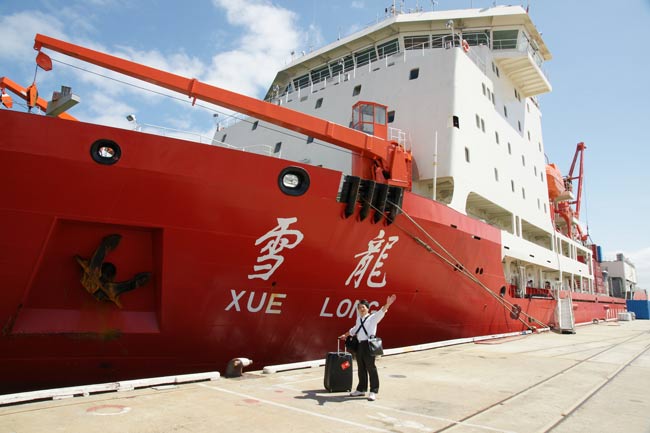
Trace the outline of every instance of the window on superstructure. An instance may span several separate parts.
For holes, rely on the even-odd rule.
[[[394,110],[387,112],[388,119],[388,123],[393,123],[395,118],[395,112]]]
[[[466,162],[470,163],[470,155],[469,148],[467,147],[465,147],[465,156]]]
[[[508,142],[508,152],[511,156],[512,153],[511,148],[511,144],[512,143]]]
[[[530,131],[527,131],[528,140],[530,141],[531,139]]]
[[[485,83],[482,83],[482,91],[483,95],[486,95],[486,87]]]
[[[522,161],[522,164],[525,168],[525,157],[523,154],[521,157]]]
[[[450,48],[452,39],[451,38],[451,34],[440,34],[436,35],[432,35],[431,46],[433,48]]]
[[[500,144],[499,137],[499,135],[497,131],[495,131],[495,140],[497,144]]]
[[[541,153],[542,151],[542,149],[541,142],[538,142],[538,149]]]
[[[452,115],[452,126],[456,128],[460,129],[459,121],[459,117],[454,115],[453,117]]]
[[[377,50],[379,57],[383,57],[388,56],[395,53],[399,51],[399,42],[397,38],[392,40],[384,43],[377,46]]]
[[[483,118],[481,118],[481,128],[482,132],[485,132],[485,123]]]
[[[252,125],[251,130],[256,130],[258,126],[259,122],[260,121],[255,121]]]
[[[511,180],[511,187],[513,194],[515,191],[515,185],[514,180]]]
[[[358,85],[354,87],[353,91],[352,96],[358,96],[360,94],[361,90],[361,85]]]
[[[418,78],[419,76],[419,68],[415,68],[410,70],[409,79],[409,80],[413,80]]]
[[[332,76],[337,76],[335,75],[354,69],[354,61],[352,55],[347,56],[343,57],[329,63]]]
[[[227,134],[224,134],[222,137],[221,142],[224,143],[225,143],[227,136]]]
[[[495,67],[496,72],[496,76],[499,77],[500,77],[500,72],[498,67],[499,66]]]
[[[421,36],[416,36],[404,37],[404,46],[405,50],[410,50],[429,49],[431,45],[430,44],[430,39],[429,35],[423,35]]]
[[[278,153],[281,151],[282,143],[283,142],[277,142],[274,147],[274,149],[273,153],[277,154]]]
[[[547,207],[546,203],[543,204],[544,212],[547,213]]]
[[[467,41],[470,46],[489,45],[489,31],[485,30],[486,31],[479,32],[463,33],[462,38]]]
[[[308,74],[301,76],[293,80],[294,86],[295,89],[299,89],[308,86],[310,83],[310,78]]]
[[[318,98],[315,105],[315,109],[317,109],[321,108],[323,102],[323,98],[319,98],[319,100]]]
[[[528,103],[526,104],[527,108],[527,112],[530,113],[530,107]]]
[[[537,176],[537,169],[535,165],[534,168],[534,175]]]
[[[541,203],[539,198],[537,199],[537,203],[538,209],[542,210],[541,209]]]
[[[541,182],[544,183],[544,171],[540,172],[540,174]]]
[[[498,169],[496,168],[494,168],[494,173],[495,181],[499,181]]]
[[[496,105],[495,96],[494,91],[493,93],[492,91],[491,98],[493,105]]]
[[[358,52],[354,53],[356,67],[362,66],[374,61],[378,58],[374,47],[369,48],[365,49]]]
[[[475,115],[476,121],[476,125],[479,130],[480,128],[480,118],[478,114]]]
[[[522,131],[521,123],[519,120],[518,122],[518,129],[521,133]]]
[[[492,35],[493,39],[493,49],[496,50],[515,49],[517,46],[518,30],[499,30],[493,31]]]
[[[316,83],[326,79],[330,77],[330,70],[328,64],[323,66],[315,69],[310,72],[311,78],[312,83]]]
[[[526,188],[522,187],[522,198],[525,199],[526,199],[525,189]]]
[[[313,143],[314,139],[313,137],[309,136],[308,136],[306,140],[306,142],[307,144],[312,143]]]
[[[507,106],[504,105],[504,115],[507,119],[508,115]]]

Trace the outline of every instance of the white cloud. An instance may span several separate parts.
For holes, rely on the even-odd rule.
[[[9,15],[0,15],[0,60],[11,62],[32,62],[35,57],[36,53],[33,49],[34,41],[34,37],[37,33],[41,33],[58,38],[65,38],[65,34],[63,30],[63,23],[55,17],[38,11],[25,11]]]
[[[213,0],[214,5],[226,11],[228,22],[232,25],[243,28],[243,35],[236,42],[237,48],[215,55],[212,60],[211,71],[205,77],[207,81],[227,89],[253,96],[263,94],[267,87],[290,54],[299,44],[300,32],[296,26],[297,16],[291,11],[274,6],[269,3],[255,0],[233,2],[226,0]]]

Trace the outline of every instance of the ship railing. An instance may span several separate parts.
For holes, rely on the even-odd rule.
[[[492,50],[499,51],[508,51],[528,54],[542,71],[547,78],[549,78],[548,73],[543,67],[544,60],[539,51],[536,45],[534,45],[525,35],[521,35],[515,39],[501,39],[492,41]]]
[[[281,159],[281,151],[276,153],[274,151],[274,147],[269,145],[262,144],[258,144],[240,147],[236,146],[217,140],[212,140],[211,145],[223,147],[234,150],[259,154],[270,156],[275,156]]]
[[[138,123],[135,127],[136,131],[152,133],[159,136],[170,137],[198,142],[204,144],[211,144],[214,140],[199,133],[155,125],[143,123]]]
[[[211,138],[205,136],[198,133],[182,130],[144,123],[139,123],[135,129],[136,131],[150,133],[166,137],[171,137],[181,139],[185,139],[203,144],[218,146],[246,152],[251,152],[271,156],[281,157],[281,152],[274,152],[274,146],[263,144],[257,144],[241,147],[236,146]]]

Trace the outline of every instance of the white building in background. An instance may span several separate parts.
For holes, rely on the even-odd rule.
[[[637,287],[637,275],[635,265],[627,258],[625,258],[623,254],[619,253],[615,261],[604,261],[600,264],[604,274],[607,272],[606,280],[609,288],[609,293],[613,296],[629,299],[632,299],[633,293]]]

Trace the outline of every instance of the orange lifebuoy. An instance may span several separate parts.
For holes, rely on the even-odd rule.
[[[465,53],[469,52],[470,48],[469,44],[468,44],[467,40],[463,39],[462,42],[462,47]]]

